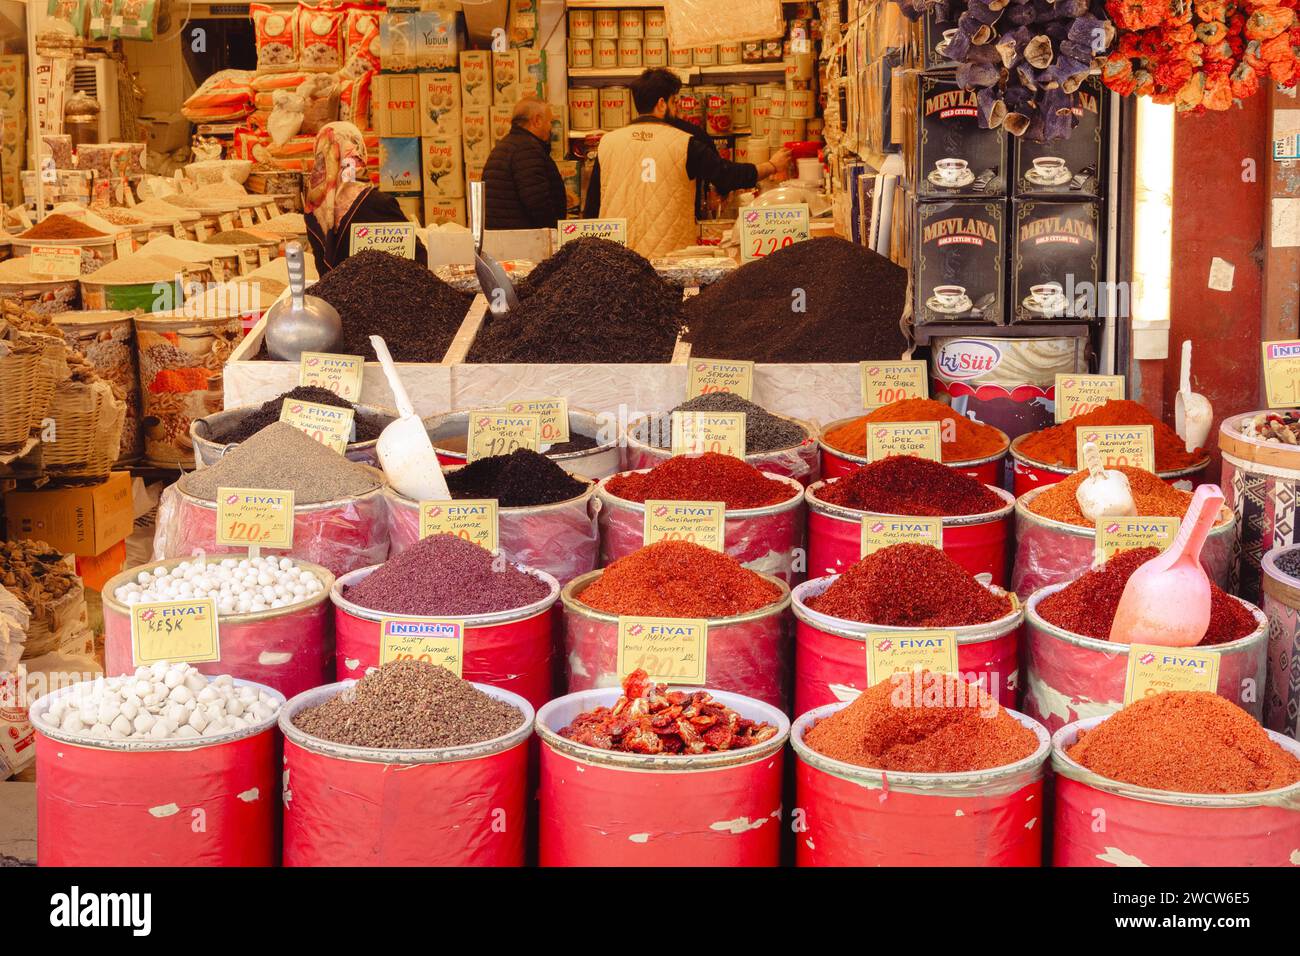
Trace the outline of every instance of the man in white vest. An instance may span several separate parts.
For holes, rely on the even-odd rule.
[[[677,119],[674,109],[682,83],[670,69],[648,69],[630,84],[637,116],[628,126],[606,133],[600,140],[592,181],[588,189],[584,213],[587,218],[626,218],[628,222],[628,246],[649,259],[698,242],[695,214],[697,181],[709,182],[722,195],[739,188],[749,188],[790,164],[788,151],[777,150],[768,161],[757,165],[724,160],[706,137],[692,135],[689,125]]]

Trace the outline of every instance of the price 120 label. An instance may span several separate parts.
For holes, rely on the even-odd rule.
[[[302,431],[314,440],[340,453],[344,453],[353,433],[354,410],[308,402],[287,400],[282,403],[280,420],[290,424]]]
[[[1217,692],[1220,660],[1219,652],[1191,647],[1175,647],[1133,644],[1129,649],[1124,701],[1125,707],[1137,700],[1167,691],[1198,691]]]
[[[486,410],[470,412],[467,445],[467,461],[472,462],[482,458],[510,454],[521,447],[537,451],[540,444],[540,430],[541,416],[535,413],[517,413]]]
[[[457,500],[433,500],[420,502],[420,520],[419,535],[421,539],[436,534],[450,534],[479,545],[485,549],[495,551],[498,546],[498,501],[494,499],[461,499]]]
[[[687,399],[716,392],[729,392],[747,400],[752,398],[754,362],[699,358],[691,357],[689,361],[689,371]]]
[[[212,598],[194,600],[138,604],[131,607],[131,632],[133,665],[138,667],[161,661],[193,663],[219,661],[221,657],[216,604]]]
[[[1123,399],[1125,392],[1125,378],[1120,375],[1061,374],[1055,375],[1054,394],[1055,422],[1060,423],[1095,410],[1109,400]]]
[[[220,546],[247,547],[265,547],[275,549],[292,549],[294,529],[294,492],[290,490],[238,488],[217,488],[217,521],[216,544]]]
[[[463,622],[458,620],[438,619],[384,618],[381,623],[380,665],[396,661],[413,660],[441,666],[452,672],[458,677],[462,676]]]
[[[861,390],[864,409],[871,410],[897,401],[929,398],[926,363],[922,361],[873,361],[860,363]]]
[[[709,452],[729,455],[743,459],[746,453],[746,412],[730,412],[674,411],[671,415],[672,438],[671,449],[673,455],[698,454]]]
[[[1093,426],[1076,429],[1076,459],[1082,468],[1084,459],[1083,448],[1086,443],[1091,442],[1097,445],[1104,468],[1129,467],[1155,471],[1153,425],[1135,426]]]
[[[346,400],[355,403],[360,399],[364,369],[364,356],[311,352],[305,352],[301,354],[300,365],[299,385],[325,388]]]
[[[651,681],[675,684],[704,685],[706,681],[707,638],[708,622],[704,619],[635,617],[619,617],[618,622],[617,649],[617,671],[620,679],[638,669],[645,669]]]

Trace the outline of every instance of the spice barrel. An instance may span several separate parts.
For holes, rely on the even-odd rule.
[[[88,685],[82,682],[36,700],[31,709],[40,785],[37,791],[37,857],[41,866],[272,866],[278,861],[280,744],[274,715],[247,729],[210,737],[153,741],[97,739],[48,727],[42,716],[56,699],[76,694]],[[234,684],[265,690],[284,701],[278,692],[238,679]]]
[[[1054,808],[1053,859],[1054,866],[1145,866],[1156,867],[1199,866],[1294,866],[1296,848],[1300,846],[1300,783],[1285,788],[1241,794],[1190,794],[1156,790],[1107,778],[1080,765],[1066,753],[1082,731],[1091,730],[1107,718],[1098,716],[1065,725],[1053,733]],[[1300,742],[1271,731],[1265,731],[1276,744],[1300,757]]]
[[[746,718],[775,725],[779,732],[768,741],[744,749],[692,755],[647,755],[599,750],[561,737],[558,733],[578,715],[599,706],[611,706],[621,697],[619,687],[585,690],[552,700],[539,710],[535,727],[541,740],[540,827],[540,862],[542,866],[777,866],[782,826],[781,803],[784,749],[790,720],[774,706],[732,692],[709,690],[715,699]],[[699,688],[677,688],[689,692]]]
[[[92,273],[116,259],[116,240],[114,235],[102,235],[98,237],[61,239],[24,239],[19,236],[11,236],[13,258],[29,257],[34,246],[74,247],[80,250],[82,276]]]
[[[833,617],[810,609],[804,601],[823,592],[837,580],[837,574],[806,581],[792,591],[792,608],[796,621],[794,713],[799,714],[830,703],[851,701],[867,685],[867,641],[877,634],[911,630],[907,628],[870,624]],[[960,673],[967,682],[979,684],[1005,707],[1016,705],[1018,677],[1018,654],[1025,611],[1017,604],[1011,613],[996,621],[954,628],[957,638],[957,657]]]
[[[19,307],[39,314],[52,315],[76,308],[79,301],[80,283],[75,279],[45,279],[32,277],[19,279],[0,279],[0,303],[11,303]]]
[[[132,317],[129,313],[112,311],[76,311],[57,314],[51,318],[60,328],[69,347],[81,352],[100,374],[123,391],[126,407],[120,442],[119,462],[136,461],[142,454],[142,436],[140,424],[141,397]]]
[[[194,450],[194,464],[197,469],[213,464],[240,443],[222,443],[207,437],[214,433],[226,433],[245,417],[260,410],[261,404],[256,404],[227,409],[194,421],[190,428],[190,437]],[[377,438],[366,441],[352,442],[346,446],[345,457],[356,462],[378,467]],[[385,425],[396,419],[396,413],[391,409],[357,403],[354,407],[355,412],[381,420]]]
[[[997,511],[974,515],[946,516],[942,518],[943,534],[942,550],[973,575],[990,574],[991,583],[1001,586],[1006,585],[1011,533],[1011,514],[1015,504],[1010,494],[993,484],[988,484],[989,489],[1006,503]],[[808,573],[813,576],[838,573],[861,558],[862,523],[874,513],[832,504],[823,500],[818,494],[830,481],[825,479],[810,485],[805,494],[808,507]]]
[[[525,859],[525,825],[529,740],[532,735],[534,711],[528,699],[488,684],[476,684],[477,689],[520,710],[525,718],[515,731],[493,739],[466,746],[419,750],[371,748],[334,743],[308,734],[293,724],[295,714],[324,702],[356,684],[351,679],[309,690],[293,698],[280,712],[279,727],[285,738],[282,783],[284,814],[284,866],[522,866]]]
[[[752,570],[779,578],[788,585],[793,583],[796,573],[796,561],[804,542],[804,501],[803,488],[796,479],[767,473],[767,478],[785,483],[790,487],[790,499],[777,504],[756,508],[726,510],[724,522],[725,553]],[[602,480],[596,487],[602,566],[641,548],[644,543],[645,504],[620,497],[608,491],[608,480]]]
[[[462,675],[465,680],[483,682],[519,695],[537,707],[552,697],[555,615],[554,606],[561,589],[557,581],[547,573],[526,567],[520,569],[542,580],[551,589],[544,599],[519,607],[498,612],[454,618],[462,623]],[[382,620],[422,620],[430,617],[394,614],[361,607],[346,599],[346,588],[358,584],[378,567],[363,568],[337,578],[329,594],[334,605],[337,642],[336,673],[339,680],[363,677],[367,670],[380,665]]]
[[[1247,412],[1224,420],[1217,435],[1222,458],[1221,484],[1227,506],[1232,509],[1236,520],[1229,580],[1232,592],[1257,603],[1263,600],[1264,576],[1260,568],[1264,555],[1271,549],[1300,543],[1300,523],[1296,517],[1297,497],[1300,493],[1300,448],[1280,443],[1265,442],[1241,434],[1242,424],[1253,419],[1260,412]]]
[[[785,416],[773,416],[788,420],[803,428],[807,435],[804,441],[796,445],[745,455],[743,460],[758,470],[772,475],[796,479],[805,486],[819,478],[820,466],[817,426],[809,422]],[[642,470],[651,468],[672,457],[671,449],[656,446],[648,441],[651,418],[641,418],[631,423],[626,431],[627,470]]]
[[[1011,443],[1010,452],[1013,462],[1013,493],[1018,498],[1031,491],[1057,483],[1079,470],[1066,466],[1050,465],[1030,459],[1018,449],[1026,436],[1021,435]],[[1208,468],[1210,461],[1208,457],[1198,463],[1187,468],[1155,472],[1168,483],[1187,481],[1196,484],[1201,473]]]
[[[1268,622],[1267,676],[1262,723],[1269,729],[1300,739],[1298,720],[1300,716],[1300,584],[1277,566],[1277,557],[1294,548],[1288,545],[1267,551],[1262,562],[1263,580],[1263,610]]]
[[[580,436],[594,439],[596,444],[591,448],[565,453],[546,455],[566,470],[579,478],[599,479],[615,473],[619,467],[619,448],[613,426],[608,424],[599,416],[581,409],[569,408],[569,426],[571,439]],[[434,416],[423,420],[441,465],[448,466],[465,465],[469,410],[460,410]]]
[[[802,814],[802,829],[796,833],[796,861],[799,866],[1004,866],[1035,867],[1041,865],[1044,766],[1052,749],[1047,731],[1028,716],[1011,711],[1007,713],[1035,733],[1040,743],[1033,755],[1002,767],[962,773],[910,773],[876,770],[832,759],[809,748],[803,737],[816,723],[848,705],[838,701],[801,714],[792,727],[791,740],[796,756],[796,806]]]
[[[708,619],[706,672],[709,686],[722,688],[782,708],[788,707],[791,673],[788,610],[790,603],[789,585],[777,577],[762,575],[780,588],[781,597],[771,604],[745,614]],[[617,686],[618,615],[596,610],[580,601],[581,593],[605,572],[601,569],[581,576],[566,584],[562,592],[565,660],[569,693]]]
[[[1033,500],[1046,489],[1040,486],[1015,500],[1016,549],[1010,586],[1023,600],[1042,587],[1074,580],[1091,568],[1095,558],[1096,528],[1076,525],[1044,517],[1030,510]],[[1221,587],[1227,588],[1231,551],[1236,521],[1225,511],[1219,522],[1209,533],[1201,552],[1201,563],[1209,577]]]
[[[570,500],[544,505],[498,508],[498,545],[510,560],[546,572],[563,584],[594,569],[598,559],[598,534],[593,501],[594,484],[583,494]],[[420,519],[418,503],[401,495],[390,487],[386,487],[385,496],[388,503],[391,554],[400,554],[419,540]]]
[[[184,284],[181,278],[165,281],[125,282],[103,282],[81,281],[82,304],[85,308],[97,310],[118,310],[152,312],[158,310],[157,306],[160,301],[166,304],[161,307],[168,310],[184,300]]]
[[[871,461],[864,455],[851,453],[834,447],[828,444],[825,437],[828,432],[853,422],[856,418],[845,418],[830,423],[822,428],[819,443],[821,464],[820,471],[823,481],[851,473]],[[1007,454],[1009,440],[1003,435],[1004,442],[1000,450],[988,456],[976,459],[943,462],[951,467],[985,484],[997,486],[1002,482],[1003,461]],[[865,433],[866,423],[863,427]]]
[[[1123,707],[1128,661],[1128,644],[1108,642],[1067,631],[1043,619],[1036,608],[1043,599],[1068,585],[1060,582],[1037,591],[1027,601],[1025,611],[1024,661],[1025,665],[1023,710],[1054,732],[1071,721],[1107,715]],[[1242,601],[1256,618],[1259,627],[1247,637],[1206,648],[1220,653],[1218,693],[1259,719],[1263,708],[1260,691],[1265,682],[1268,641],[1268,621],[1260,610]]]

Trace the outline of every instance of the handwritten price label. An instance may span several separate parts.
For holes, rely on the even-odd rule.
[[[569,421],[567,398],[559,397],[551,397],[505,403],[501,410],[513,414],[536,414],[539,418],[539,440],[541,445],[561,444],[570,441]]]
[[[1123,399],[1125,394],[1125,378],[1119,375],[1056,374],[1054,387],[1055,421],[1061,423],[1094,410],[1109,400]]]
[[[941,462],[941,435],[939,422],[867,422],[867,458],[872,462],[894,455],[909,455]]]
[[[255,546],[277,549],[290,549],[293,543],[294,525],[294,492],[290,490],[235,488],[219,488],[217,494],[217,522],[216,543],[220,546],[249,547]]]
[[[754,362],[699,358],[692,357],[689,361],[689,373],[687,399],[716,392],[729,392],[747,400],[752,398]]]
[[[133,665],[138,667],[160,661],[193,663],[217,661],[221,659],[216,605],[212,598],[194,600],[138,604],[131,607],[131,632]]]
[[[52,246],[34,245],[31,250],[29,262],[29,270],[33,275],[46,276],[53,278],[79,278],[81,274],[82,252],[81,247],[71,246]]]
[[[299,385],[326,388],[350,402],[356,403],[360,399],[364,369],[364,356],[311,352],[304,352],[300,358]]]
[[[1129,467],[1155,471],[1153,425],[1137,426],[1094,426],[1076,429],[1076,459],[1082,469],[1084,460],[1083,448],[1086,442],[1096,443],[1104,468]]]
[[[1163,551],[1172,543],[1179,529],[1180,519],[1173,517],[1154,516],[1150,517],[1103,517],[1096,521],[1095,564],[1103,563],[1121,551],[1151,547],[1155,547]]]
[[[1300,340],[1275,340],[1262,342],[1263,364],[1267,403],[1269,408],[1288,408],[1300,404]]]
[[[540,443],[540,430],[541,416],[535,413],[520,413],[500,412],[488,410],[472,412],[469,417],[467,448],[467,461],[472,462],[482,458],[510,454],[521,447],[536,451]]]
[[[433,619],[383,618],[381,624],[380,665],[395,661],[412,660],[443,666],[458,677],[462,677],[463,622],[458,620]]]
[[[596,237],[616,242],[622,245],[627,245],[627,227],[628,221],[625,217],[611,219],[582,219],[561,221],[558,226],[559,244],[561,246],[572,240],[585,237]]]
[[[807,204],[802,203],[742,210],[738,222],[740,226],[740,246],[742,263],[768,256],[779,250],[809,238],[809,209]]]
[[[698,454],[709,452],[729,455],[743,459],[746,452],[746,412],[728,412],[674,411],[671,415],[672,436],[671,449],[673,455]]]
[[[887,547],[901,543],[913,543],[932,546],[937,549],[942,549],[943,531],[942,519],[937,517],[892,517],[877,515],[867,515],[862,519],[860,554],[865,557]]]
[[[416,252],[416,237],[414,223],[368,223],[352,225],[350,229],[350,254],[354,255],[363,250],[375,250],[387,252],[393,255],[414,260]]]
[[[1220,653],[1195,647],[1187,648],[1134,644],[1129,649],[1124,700],[1125,707],[1139,699],[1168,691],[1198,691],[1217,692],[1220,661]]]
[[[687,501],[647,500],[644,504],[643,543],[648,546],[661,540],[687,541],[720,552],[724,552],[725,536],[725,503],[714,501]]]
[[[899,401],[918,398],[925,399],[929,397],[926,362],[921,361],[872,361],[860,363],[861,391],[864,409],[870,410]]]
[[[462,499],[458,500],[433,500],[420,502],[420,522],[419,535],[421,539],[436,534],[450,534],[494,551],[498,546],[498,503],[496,499]]]
[[[926,630],[918,629],[870,633],[866,639],[868,687],[897,673],[924,670],[934,673],[957,674],[957,643],[955,630]]]
[[[354,410],[294,400],[285,400],[282,404],[280,420],[288,423],[301,430],[314,440],[340,453],[344,453],[353,433]]]
[[[675,684],[702,685],[706,684],[706,666],[708,622],[704,619],[689,619],[642,617],[619,617],[617,640],[617,671],[620,679],[639,668],[646,671],[651,681]]]

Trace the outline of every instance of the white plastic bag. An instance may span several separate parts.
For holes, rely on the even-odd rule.
[[[274,94],[274,108],[267,121],[267,129],[275,145],[282,146],[300,131],[304,119],[307,101],[305,97],[295,92],[280,91]]]
[[[665,0],[667,32],[675,48],[706,46],[727,40],[739,41],[781,38],[786,30],[780,0]]]

